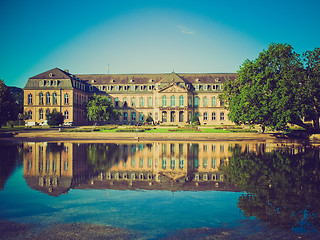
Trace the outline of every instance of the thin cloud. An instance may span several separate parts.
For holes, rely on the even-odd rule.
[[[185,26],[177,26],[178,29],[180,29],[181,33],[193,35],[196,34],[195,32],[189,29]]]

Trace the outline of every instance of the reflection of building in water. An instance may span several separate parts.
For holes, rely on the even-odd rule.
[[[231,150],[235,147],[241,147],[241,151],[262,153],[271,151],[276,145],[256,142],[247,143],[223,142],[207,142],[193,143],[165,142],[139,143],[135,142],[127,144],[95,143],[88,144],[62,143],[24,143],[24,177],[31,188],[56,196],[66,192],[71,188],[97,188],[130,189],[153,189],[174,191],[179,190],[235,190],[223,182],[223,176],[219,171],[219,166],[227,162],[232,154]],[[297,153],[301,150],[297,147],[291,147],[291,153]]]
[[[30,187],[48,194],[56,196],[67,192],[72,185],[85,179],[87,168],[86,158],[84,146],[77,145],[70,143],[36,143],[33,142],[24,144],[24,177]]]

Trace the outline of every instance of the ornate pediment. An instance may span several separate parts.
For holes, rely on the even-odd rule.
[[[186,89],[175,84],[169,84],[171,85],[167,86],[158,92],[165,93],[184,93],[188,92],[187,89]]]

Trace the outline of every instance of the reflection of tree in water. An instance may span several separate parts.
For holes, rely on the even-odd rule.
[[[20,165],[22,163],[21,150],[21,145],[13,144],[0,144],[0,154],[1,158],[0,163],[0,190],[3,190],[5,184],[8,179],[12,173],[16,165]]]
[[[319,170],[319,149],[310,148],[306,148],[296,154],[292,154],[290,149],[284,149],[267,153],[243,153],[240,148],[235,148],[227,166],[222,166],[221,168],[230,183],[236,184],[249,193],[240,196],[238,206],[243,211],[246,216],[254,216],[267,222],[272,225],[276,225],[282,228],[302,227],[306,229],[315,229],[320,230],[320,184],[319,179],[320,175]]]
[[[106,171],[111,168],[114,163],[116,163],[115,164],[119,162],[120,150],[118,145],[116,144],[96,143],[92,143],[94,144],[88,144],[88,152],[87,154],[88,158],[88,162],[93,168],[95,172],[100,171]]]

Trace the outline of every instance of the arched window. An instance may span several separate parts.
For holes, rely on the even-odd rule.
[[[213,107],[216,106],[216,97],[212,97],[212,105]]]
[[[203,100],[203,107],[207,107],[207,97],[204,97]]]
[[[64,96],[64,102],[65,104],[69,104],[69,96],[67,92]]]
[[[46,93],[46,103],[47,105],[50,104],[50,93]]]
[[[57,94],[55,93],[53,93],[53,103],[52,101],[53,105],[55,105],[57,104]]]
[[[216,113],[214,112],[212,112],[212,120],[216,120]]]
[[[206,121],[208,120],[208,116],[207,112],[204,112],[203,116],[203,120]]]
[[[29,94],[28,97],[28,104],[31,105],[33,100],[32,98],[32,94]]]
[[[115,107],[119,107],[119,98],[115,98]]]
[[[142,107],[144,106],[144,101],[143,97],[140,97],[139,102],[139,106]]]
[[[168,97],[164,96],[162,98],[162,106],[165,107],[167,106],[167,98]]]
[[[165,110],[162,114],[162,122],[167,122],[167,113]]]
[[[192,97],[190,95],[188,98],[188,105],[191,106],[192,106]]]
[[[171,107],[175,107],[175,96],[171,96]]]
[[[39,95],[39,104],[42,105],[43,105],[43,95],[41,92]]]
[[[199,97],[195,97],[194,100],[194,106],[197,107],[199,106]]]
[[[136,113],[134,112],[132,112],[131,116],[131,120],[134,121],[136,121]]]
[[[135,98],[133,98],[135,97],[131,98],[131,106],[134,107],[135,107]]]
[[[127,97],[123,98],[123,108],[127,108],[127,98],[125,98]]]
[[[64,110],[64,118],[67,120],[69,120],[69,113],[67,109],[65,112]]]
[[[40,109],[39,112],[39,120],[42,120],[43,118],[43,109]]]
[[[223,121],[224,119],[224,112],[221,112],[220,115],[220,120]]]
[[[33,118],[32,114],[33,115],[31,110],[29,110],[27,114],[27,119],[31,120]]]
[[[50,110],[48,108],[46,111],[46,116],[50,114]]]
[[[179,98],[179,106],[182,107],[184,106],[184,98],[185,97],[181,96]]]

